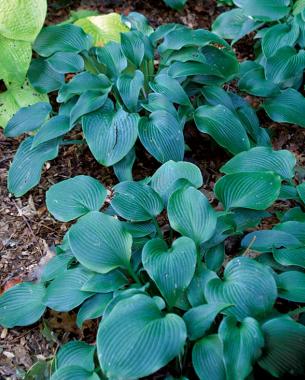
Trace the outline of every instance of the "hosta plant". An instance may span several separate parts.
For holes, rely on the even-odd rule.
[[[220,170],[225,174],[216,183],[214,190],[219,203],[216,211],[201,190],[204,180],[198,167],[190,163],[169,161],[161,166],[152,177],[138,182],[124,181],[107,190],[99,181],[87,176],[78,176],[55,184],[47,191],[46,200],[49,212],[59,221],[71,221],[77,219],[65,236],[54,257],[46,265],[38,283],[21,283],[5,292],[0,298],[0,324],[6,327],[23,326],[36,322],[48,307],[58,311],[68,311],[78,307],[77,323],[80,328],[85,320],[101,317],[95,346],[73,341],[61,347],[52,364],[52,380],[75,379],[137,379],[152,374],[165,367],[162,372],[166,378],[240,380],[248,378],[259,366],[274,377],[284,376],[289,373],[300,374],[304,372],[305,347],[305,327],[288,314],[298,314],[297,305],[303,301],[304,274],[298,268],[296,278],[282,269],[282,265],[296,265],[301,268],[303,264],[282,262],[280,267],[270,265],[270,261],[256,259],[252,252],[253,247],[257,248],[251,237],[245,237],[242,243],[245,251],[226,251],[227,239],[257,225],[270,214],[266,211],[280,196],[281,188],[291,182],[294,175],[295,157],[288,151],[274,151],[267,147],[258,147],[238,154]],[[299,248],[303,238],[301,226],[285,226],[277,230],[292,236],[293,249]],[[278,300],[289,300],[284,309]],[[261,242],[266,245],[271,241],[268,237]],[[302,198],[303,185],[297,188]]]
[[[78,26],[67,24],[44,28],[34,43],[34,50],[39,56],[32,61],[28,75],[32,86],[41,93],[56,93],[58,108],[42,102],[30,107],[22,108],[13,116],[5,130],[6,137],[14,137],[25,133],[30,135],[21,144],[14,158],[8,177],[8,189],[17,196],[21,196],[38,183],[44,162],[55,158],[62,144],[72,143],[64,137],[75,129],[81,130],[83,139],[75,142],[86,143],[98,162],[106,166],[113,166],[115,173],[120,180],[132,179],[132,166],[136,158],[135,143],[139,140],[149,153],[158,161],[163,163],[169,160],[179,161],[184,159],[185,144],[183,130],[185,123],[194,123],[201,132],[209,135],[220,145],[234,155],[255,146],[270,146],[269,134],[260,125],[254,109],[243,98],[232,92],[225,91],[222,86],[237,77],[239,65],[233,51],[226,42],[214,34],[203,29],[193,30],[178,24],[164,25],[153,31],[144,17],[136,13],[132,13],[123,19],[130,31],[121,33],[121,43],[112,41],[100,47],[93,46],[93,39]]]
[[[255,51],[256,57],[255,61],[244,61],[240,67],[239,89],[253,95],[267,98],[263,105],[263,107],[271,119],[277,122],[287,122],[305,127],[303,115],[303,109],[305,105],[305,100],[302,94],[298,92],[303,82],[303,74],[305,66],[305,2],[301,0],[294,1],[290,0],[279,0],[245,1],[235,0],[234,4],[239,7],[222,14],[214,22],[212,30],[221,37],[229,39],[234,43],[244,36],[254,31],[256,40]]]
[[[0,0],[0,48],[2,52],[0,56],[0,80],[2,80],[5,86],[5,91],[0,93],[0,127],[5,127],[7,123],[20,107],[24,107],[39,101],[48,101],[47,97],[36,92],[26,81],[26,76],[32,57],[32,44],[40,31],[43,25],[46,14],[47,6],[46,0],[29,0],[25,1],[11,0],[10,1]]]

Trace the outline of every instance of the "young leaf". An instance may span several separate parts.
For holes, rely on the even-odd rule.
[[[261,367],[270,373],[273,377],[281,377],[287,374],[302,375],[305,369],[305,327],[301,324],[296,322],[288,316],[281,316],[268,320],[262,324],[261,328],[264,334],[265,340],[265,346],[263,355],[258,362]]]
[[[119,267],[129,268],[130,263],[132,239],[131,235],[125,231],[120,221],[110,216],[96,211],[92,211],[79,219],[77,223],[72,226],[69,232],[69,242],[72,252],[80,263],[86,267],[98,273],[107,273]]]
[[[28,107],[23,107],[18,111],[13,116],[8,123],[5,129],[4,133],[6,137],[15,137],[20,135],[26,132],[32,131],[40,127],[44,122],[48,116],[52,109],[49,103],[43,102],[39,102],[32,105],[26,106]]]
[[[140,70],[136,70],[132,75],[128,74],[121,74],[118,78],[116,84],[120,95],[125,105],[130,112],[136,112],[138,108],[138,101],[140,92],[144,85],[144,75]]]
[[[217,278],[209,280],[206,286],[205,295],[209,303],[213,303],[222,302],[236,305],[226,310],[225,314],[235,316],[238,320],[242,320],[247,317],[262,317],[268,314],[272,308],[277,296],[277,290],[275,281],[268,268],[251,259],[244,257],[239,257],[230,261],[225,269],[223,281]]]
[[[80,366],[88,371],[94,371],[94,355],[96,347],[94,345],[90,345],[84,342],[80,341],[70,341],[62,346],[59,350],[56,356],[56,367],[57,369],[69,366],[74,365]]]
[[[287,150],[283,150],[275,151],[268,147],[255,147],[247,151],[239,153],[219,169],[223,173],[228,174],[246,172],[261,172],[272,171],[280,176],[284,179],[290,179],[294,177],[294,168],[296,164],[296,159],[293,153]]]
[[[190,340],[196,340],[204,336],[213,323],[217,315],[227,308],[233,305],[228,304],[218,303],[213,304],[204,304],[193,308],[188,311],[184,314],[183,318],[187,326],[188,336]]]
[[[209,335],[196,342],[193,348],[192,355],[192,359],[193,365],[197,375],[200,379],[219,380],[227,380],[222,349],[222,343],[219,338],[220,337],[216,334],[213,335]]]
[[[89,50],[92,44],[92,40],[91,36],[87,35],[80,27],[70,24],[63,24],[61,25],[54,25],[43,28],[36,39],[34,43],[33,48],[40,56],[44,57],[48,57],[55,53],[60,52],[73,52],[77,53],[85,50]]]
[[[35,323],[43,314],[46,308],[43,302],[46,290],[43,284],[25,283],[20,283],[4,292],[0,297],[0,325],[7,328],[11,328],[15,326],[26,326]]]
[[[139,138],[144,146],[151,155],[159,161],[163,163],[170,160],[177,161],[183,160],[184,154],[184,138],[181,126],[175,117],[170,113],[166,111],[161,110],[151,113],[149,117],[141,117],[139,125]]]
[[[122,49],[125,55],[129,61],[133,63],[136,67],[139,67],[144,59],[145,47],[142,36],[144,35],[138,31],[129,31],[131,32],[123,33],[121,35],[121,43]]]
[[[186,237],[180,237],[174,241],[171,247],[169,248],[163,239],[154,239],[147,242],[144,247],[142,253],[142,259],[144,268],[156,284],[160,291],[170,307],[173,307],[176,303],[178,299],[189,285],[193,277],[195,271],[197,256],[195,243],[190,239]]]
[[[195,165],[191,163],[187,162],[175,162],[173,160],[168,161],[159,168],[157,170],[153,175],[150,182],[151,187],[161,196],[166,204],[171,194],[178,189],[179,179],[185,179],[190,182],[191,185],[199,189],[203,184],[203,180],[202,175],[199,168]]]
[[[233,317],[227,317],[221,321],[219,328],[219,336],[223,345],[223,353],[226,370],[227,378],[234,380],[244,380],[252,371],[252,366],[261,354],[261,349],[264,344],[264,338],[258,322],[254,319],[249,317],[245,318],[243,321],[239,322]]]
[[[75,177],[58,183],[50,187],[46,194],[46,202],[48,210],[56,219],[65,222],[70,221],[90,212],[91,211],[98,211],[103,205],[107,195],[107,191],[99,181],[89,176],[80,175]]]
[[[256,210],[264,210],[269,207],[275,202],[279,195],[281,187],[281,177],[271,172],[258,172],[246,173],[235,173],[226,175],[217,181],[214,190],[217,197],[227,210],[238,207]]]
[[[47,288],[45,296],[43,301],[44,305],[57,311],[65,312],[73,309],[81,304],[85,300],[90,297],[94,293],[86,292],[81,290],[83,284],[88,280],[90,276],[90,272],[82,267],[78,267],[71,269],[67,270],[58,275],[50,284]]]
[[[111,77],[112,79],[116,79],[125,68],[127,67],[128,63],[126,58],[123,52],[120,44],[113,42],[108,42],[104,47],[96,49],[97,61],[105,66],[107,75]]]
[[[150,220],[160,214],[163,209],[163,202],[157,193],[149,186],[138,182],[126,181],[114,186],[114,194],[111,201],[111,205],[118,215],[128,220],[137,222]]]
[[[250,143],[245,129],[239,120],[231,110],[222,105],[212,106],[205,105],[198,108],[195,112],[194,117],[196,125],[200,132],[209,134],[217,143],[233,154],[236,154],[242,151],[250,149]]]
[[[18,197],[23,195],[32,188],[39,183],[42,167],[46,161],[54,159],[58,154],[59,140],[55,139],[45,143],[43,143],[36,147],[32,148],[33,137],[27,137],[20,145],[15,155],[8,174],[8,188],[11,193]]]
[[[186,338],[186,328],[182,318],[175,314],[163,314],[153,299],[145,295],[138,294],[123,300],[116,304],[108,316],[101,321],[99,328],[97,338],[97,346],[99,361],[103,372],[108,377],[127,379],[134,379],[143,377],[153,373],[165,365],[174,358],[182,351]]]
[[[168,202],[168,217],[172,228],[181,234],[190,238],[198,245],[210,239],[215,231],[217,219],[216,214],[206,197],[198,190],[192,187],[184,189],[181,189],[172,194]]]
[[[84,135],[91,151],[98,162],[106,166],[110,166],[117,163],[125,157],[134,145],[137,138],[139,117],[138,114],[129,114],[122,110],[115,113],[97,112],[83,117],[82,122]]]

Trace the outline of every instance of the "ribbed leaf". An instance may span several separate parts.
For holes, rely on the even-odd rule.
[[[41,318],[45,310],[45,306],[42,301],[44,296],[45,296],[46,290],[43,284],[28,283],[24,282],[16,285],[3,293],[0,298],[0,325],[7,328],[11,328],[15,326],[24,326],[32,324]]]
[[[8,174],[8,190],[16,196],[21,196],[38,184],[41,176],[41,171],[45,161],[54,159],[58,154],[59,140],[57,139],[41,144],[33,149],[32,146],[33,138],[28,136],[20,145],[15,155]]]
[[[54,25],[43,28],[36,39],[34,43],[33,48],[39,55],[44,57],[48,57],[57,52],[73,52],[77,53],[90,48],[92,44],[92,40],[91,36],[87,35],[80,27],[70,24]]]
[[[172,77],[176,79],[177,78],[181,78],[191,76],[202,75],[219,77],[220,78],[224,78],[224,76],[218,68],[214,65],[210,65],[209,63],[191,62],[176,62],[171,64],[168,70],[168,74]]]
[[[198,245],[210,239],[215,231],[217,219],[216,214],[206,197],[198,190],[192,187],[185,189],[181,189],[172,194],[168,203],[168,217],[172,228],[181,234],[190,238]]]
[[[264,35],[262,39],[262,48],[263,54],[267,57],[271,56],[279,49],[285,46],[293,46],[297,40],[299,35],[299,28],[296,22],[291,24],[285,23],[282,24],[278,24],[270,27]]]
[[[83,117],[83,131],[87,142],[91,151],[98,162],[106,166],[110,166],[122,160],[132,148],[137,138],[139,117],[138,114],[129,114],[122,110],[121,110],[116,113],[97,112],[93,114]]]
[[[219,336],[223,345],[224,363],[225,361],[227,379],[234,380],[244,380],[252,371],[252,366],[261,354],[261,349],[264,344],[264,338],[258,322],[254,319],[249,317],[244,319],[242,322],[238,322],[234,317],[226,317],[221,323],[219,329]]]
[[[63,74],[70,73],[75,73],[83,70],[84,68],[84,60],[79,54],[71,52],[57,52],[47,59],[47,61],[53,70]]]
[[[77,122],[80,117],[96,110],[103,106],[106,101],[108,97],[108,94],[103,94],[99,91],[94,91],[88,90],[80,95],[80,96],[76,103],[71,110],[70,115],[70,125],[73,126]]]
[[[277,96],[266,101],[263,106],[269,117],[274,121],[281,123],[287,123],[296,124],[304,128],[305,128],[305,118],[304,113],[305,103],[305,99],[303,95],[297,91],[291,88],[283,91]]]
[[[83,324],[86,320],[89,320],[98,318],[102,316],[107,306],[112,299],[113,295],[112,293],[108,293],[104,294],[96,294],[90,298],[85,301],[81,306],[78,312],[76,321],[79,328],[81,328]]]
[[[99,91],[102,93],[106,93],[111,89],[111,84],[109,80],[106,76],[102,74],[96,75],[89,72],[83,72],[77,75],[76,75],[67,83],[63,85],[60,89],[58,93],[57,100],[59,103],[66,102],[74,96],[79,95],[87,91]]]
[[[159,161],[163,163],[170,160],[177,161],[183,160],[184,152],[184,138],[181,126],[175,117],[169,112],[161,110],[151,113],[149,117],[141,117],[139,125],[139,138],[144,146],[151,155]]]
[[[106,67],[107,75],[115,79],[117,78],[122,71],[126,68],[128,63],[127,59],[123,53],[122,49],[120,44],[113,42],[108,42],[105,46],[101,48],[97,48],[96,51],[98,62],[102,63]]]
[[[225,311],[225,314],[232,315],[241,320],[249,316],[254,317],[261,317],[266,315],[272,308],[277,296],[277,292],[275,280],[267,268],[263,265],[251,259],[244,257],[241,257],[231,260],[225,269],[223,281],[217,278],[209,280],[206,286],[205,295],[209,303],[225,302],[235,305]]]
[[[163,209],[163,203],[159,195],[149,186],[138,182],[126,181],[114,186],[114,195],[112,199],[111,204],[116,213],[125,219],[132,221],[137,221],[137,222],[150,220],[160,214]]]
[[[59,89],[64,83],[64,74],[59,73],[54,70],[45,59],[42,58],[32,59],[28,72],[28,78],[30,83],[34,89],[41,93],[48,93]]]
[[[231,306],[230,304],[217,303],[213,304],[204,304],[193,308],[188,311],[184,314],[183,318],[187,326],[188,336],[190,340],[196,340],[204,336],[207,331],[213,323],[217,315],[227,308]]]
[[[45,297],[43,301],[44,305],[57,311],[65,312],[73,309],[81,304],[85,300],[93,294],[89,292],[85,292],[81,290],[82,287],[90,277],[91,273],[82,267],[79,267],[67,270],[54,279],[47,288]]]
[[[107,191],[99,181],[89,176],[81,175],[58,183],[50,187],[46,194],[46,202],[48,210],[57,220],[64,221],[66,222],[77,218],[91,211],[98,211],[103,205],[107,195]]]
[[[154,78],[154,82],[150,82],[149,84],[152,90],[157,93],[163,94],[170,101],[177,104],[189,106],[191,105],[189,98],[181,85],[178,80],[175,79],[166,74],[159,74]]]
[[[243,9],[245,14],[254,18],[255,19],[263,21],[270,21],[277,20],[282,18],[288,14],[290,9],[289,8],[290,0],[257,0],[254,2],[251,0],[232,0],[235,4]]]
[[[297,271],[288,271],[278,275],[277,280],[277,284],[279,293],[279,297],[290,301],[297,302],[305,303],[305,274],[301,272]]]
[[[66,252],[58,254],[50,259],[44,267],[40,277],[40,281],[44,282],[52,280],[67,269],[68,264],[73,260],[73,256],[71,252],[72,251],[66,251]]]
[[[121,222],[110,216],[99,212],[93,211],[80,218],[77,223],[72,226],[69,232],[69,242],[73,253],[79,262],[89,269],[99,273],[107,273],[119,267],[128,268],[131,254],[132,236],[124,230]]]
[[[125,380],[135,379],[146,376],[155,372],[160,368],[164,366],[182,351],[186,338],[186,328],[182,319],[177,314],[163,314],[158,307],[156,302],[151,298],[145,295],[136,295],[119,302],[113,309],[107,317],[103,319],[98,330],[97,345],[99,360],[102,370],[108,378],[121,378]]]
[[[52,109],[51,104],[44,102],[40,102],[24,107],[20,108],[9,121],[5,129],[4,133],[6,137],[15,137],[24,133],[32,131],[40,127],[44,122],[48,116]]]
[[[242,208],[246,208],[256,210],[264,210],[272,205],[279,196],[281,185],[281,177],[271,172],[254,172],[250,173],[235,173],[226,175],[217,181],[214,190],[217,197],[224,206],[226,210],[239,207]]]
[[[94,345],[90,345],[84,342],[80,341],[70,341],[61,347],[58,352],[56,356],[56,367],[57,369],[73,365],[79,366],[89,371],[94,371],[94,355],[96,347]]]
[[[286,266],[299,266],[305,269],[305,247],[300,247],[302,248],[295,248],[279,249],[273,250],[273,256],[276,261],[280,264]]]
[[[273,83],[272,81],[265,78],[265,71],[263,66],[256,62],[252,61],[244,61],[240,66],[240,79],[238,85],[241,91],[244,91],[252,95],[264,97],[273,96],[279,93],[280,90],[278,85]]]
[[[140,70],[136,70],[133,75],[125,74],[121,74],[118,78],[116,84],[120,95],[125,105],[130,112],[136,112],[138,108],[138,101],[140,92],[143,87],[144,83],[144,75]]]
[[[304,204],[305,204],[305,182],[297,186],[297,191],[299,196]]]
[[[191,163],[187,162],[175,162],[171,160],[161,166],[154,174],[151,179],[150,186],[161,196],[166,204],[171,194],[178,189],[180,179],[185,179],[190,182],[191,185],[199,189],[203,184],[203,180],[202,175],[199,168],[195,165]]]
[[[212,25],[212,31],[219,36],[223,38],[233,40],[232,43],[234,43],[239,40],[244,36],[260,27],[261,23],[252,19],[252,18],[246,16],[242,9],[233,9],[226,12],[221,13],[216,19]]]
[[[135,161],[136,159],[135,148],[133,147],[127,154],[127,155],[115,164],[113,165],[113,169],[116,176],[120,182],[127,181],[132,181],[133,179],[132,169]]]
[[[234,157],[219,169],[223,173],[228,174],[244,172],[260,172],[271,171],[279,175],[284,179],[290,179],[294,177],[294,169],[296,162],[294,154],[287,150],[283,150],[275,151],[268,147],[254,147],[248,151],[240,153]]]
[[[125,55],[129,61],[133,63],[136,67],[140,66],[143,60],[145,51],[145,46],[142,38],[143,34],[138,31],[130,31],[132,32],[122,33],[121,38],[121,43],[122,49]]]
[[[264,355],[259,359],[259,365],[275,377],[281,377],[293,373],[294,375],[303,374],[305,369],[305,327],[286,316],[281,316],[267,321],[261,326],[265,339]]]
[[[44,0],[29,0],[25,2],[21,2],[18,0],[9,0],[11,1],[1,0],[0,3],[0,33],[7,38],[14,40],[19,40],[33,42],[43,25],[45,19],[47,8],[47,2]]]
[[[292,235],[296,238],[304,245],[305,245],[305,224],[304,222],[294,221],[287,221],[278,224],[274,226],[274,230],[277,230],[285,232]]]
[[[34,137],[32,144],[33,149],[34,148],[41,144],[62,136],[71,130],[70,119],[66,116],[61,115],[57,115],[49,120],[42,126]]]
[[[186,237],[180,237],[174,241],[170,249],[163,239],[154,239],[147,242],[144,247],[142,253],[142,259],[144,268],[156,284],[160,291],[170,307],[174,306],[179,298],[191,282],[195,271],[197,255],[196,254],[196,247],[193,241]]]
[[[196,373],[200,380],[206,380],[204,379],[215,380],[226,380],[226,374],[222,349],[222,344],[217,334],[213,335],[210,335],[203,338],[196,343],[193,348],[192,355],[192,360]]]
[[[101,293],[107,293],[115,291],[123,287],[128,284],[128,280],[124,274],[118,270],[114,270],[105,274],[95,273],[91,275],[86,283],[82,286],[81,290],[90,292]]]
[[[192,307],[200,306],[201,305],[207,303],[205,296],[205,288],[208,281],[213,278],[217,278],[217,274],[213,271],[209,270],[203,265],[197,267],[196,271],[192,280],[187,290],[187,297]]]
[[[211,106],[205,105],[198,108],[195,112],[194,116],[196,125],[200,132],[209,134],[217,143],[232,153],[235,154],[250,148],[250,143],[245,129],[237,117],[233,113],[233,112],[223,105]]]
[[[79,366],[73,365],[61,368],[57,371],[51,376],[50,380],[72,380],[70,379],[77,380],[99,380],[98,374],[90,372]]]
[[[260,231],[255,231],[248,234],[244,237],[241,243],[241,247],[247,248],[251,243],[251,249],[262,252],[271,252],[275,248],[280,248],[284,247],[289,248],[296,248],[301,246],[302,244],[296,237],[289,233],[283,231],[275,230],[258,230]]]

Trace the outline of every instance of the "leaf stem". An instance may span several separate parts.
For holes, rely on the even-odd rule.
[[[127,268],[128,272],[132,278],[137,284],[142,285],[140,280],[138,276],[134,270],[133,269],[130,263],[129,264]]]
[[[162,239],[163,239],[163,235],[160,227],[155,216],[154,218],[153,216],[152,220],[156,228],[158,237]]]
[[[301,313],[305,312],[305,307],[300,307],[296,309],[291,311],[287,314],[290,314],[288,315],[292,317],[300,314]]]

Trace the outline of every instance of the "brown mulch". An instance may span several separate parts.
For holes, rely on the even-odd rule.
[[[104,185],[109,186],[116,182],[112,169],[100,166],[94,159],[87,148],[79,145],[62,147],[59,157],[45,165],[40,185],[21,198],[16,199],[9,194],[6,187],[6,179],[9,166],[19,144],[18,139],[6,139],[0,130],[0,292],[19,282],[37,279],[43,265],[53,253],[54,245],[58,244],[69,226],[64,223],[56,222],[48,213],[45,206],[45,192],[52,184],[79,174],[90,175],[100,180]],[[94,343],[94,332],[96,328],[96,322],[88,322],[81,331],[75,327],[75,314],[62,314],[48,311],[42,322],[25,328],[0,329],[0,379],[20,379],[34,362],[52,357],[59,344],[75,337]],[[49,1],[49,10],[47,24],[57,23],[68,17],[71,9],[94,9],[106,14],[113,11],[127,14],[132,11],[137,11],[146,15],[153,26],[171,22],[182,23],[194,28],[209,28],[213,20],[224,8],[217,8],[215,0],[189,0],[185,9],[179,13],[165,7],[161,0],[146,1],[142,0],[104,0],[88,0],[74,1],[60,0],[73,5],[58,9],[54,8],[55,1]],[[187,143],[191,148],[191,152],[186,154],[186,159],[197,164],[201,168],[206,182],[205,191],[213,201],[212,187],[219,176],[218,168],[229,158],[225,152],[199,133],[193,126],[187,126]],[[274,145],[276,149],[287,148],[296,154],[300,165],[304,164],[305,157],[303,151],[305,136],[305,130],[285,125],[275,125],[263,119],[263,123],[274,132]],[[138,154],[142,162],[136,162],[135,173],[136,180],[151,175],[158,166],[141,147],[138,147]],[[235,47],[240,60],[245,59],[253,54],[249,37],[244,39]]]

